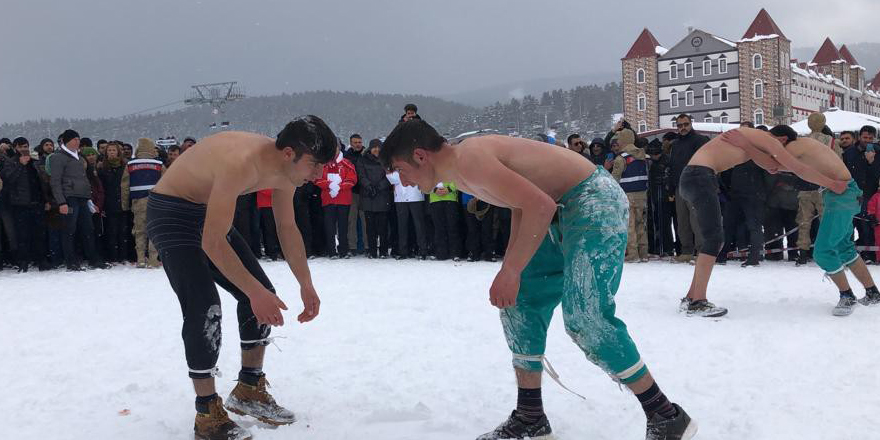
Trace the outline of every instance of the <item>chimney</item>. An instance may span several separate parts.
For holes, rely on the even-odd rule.
[[[694,29],[694,27],[690,26],[688,26],[687,29],[688,34],[692,33]]]

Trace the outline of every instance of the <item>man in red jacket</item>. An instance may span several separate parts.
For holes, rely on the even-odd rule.
[[[337,145],[336,158],[323,166],[323,176],[314,183],[322,190],[321,196],[324,213],[324,226],[327,242],[327,251],[329,259],[350,258],[348,246],[348,220],[352,199],[352,189],[357,182],[357,175],[355,167],[349,160],[345,160]]]

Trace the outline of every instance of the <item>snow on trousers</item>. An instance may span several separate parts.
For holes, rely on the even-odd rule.
[[[559,201],[560,207],[547,235],[538,250],[522,273],[516,307],[501,310],[501,320],[509,347],[513,353],[513,367],[534,372],[543,371],[542,358],[545,352],[547,331],[554,310],[561,302],[566,332],[583,351],[588,359],[622,383],[632,383],[648,372],[623,321],[615,316],[616,307],[614,297],[620,283],[626,246],[629,208],[625,194],[608,172],[600,168],[591,176],[564,195]]]
[[[237,301],[237,313],[241,346],[244,351],[269,344],[270,325],[258,325],[247,296],[226,278],[209,259],[201,247],[202,232],[205,219],[206,205],[197,204],[175,197],[151,193],[148,198],[147,215],[147,232],[160,254],[167,277],[180,302],[183,319],[182,334],[190,377],[194,379],[213,378],[221,344],[221,303],[215,283],[227,290]],[[227,239],[236,254],[250,274],[256,278],[263,286],[274,293],[274,289],[246,241],[233,227],[227,235]]]
[[[858,198],[863,194],[854,180],[850,180],[846,191],[839,195],[827,190],[823,194],[824,209],[814,245],[813,257],[818,266],[831,275],[838,273],[858,259],[858,254],[852,239],[853,227],[853,216],[861,211],[861,205]]]
[[[816,215],[821,216],[823,211],[823,197],[819,190],[813,191],[800,191],[798,194],[799,207],[797,217],[798,227],[800,232],[798,235],[797,246],[800,250],[809,251],[811,242],[810,234],[813,218]]]

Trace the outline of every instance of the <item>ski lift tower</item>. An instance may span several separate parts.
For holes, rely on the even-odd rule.
[[[237,81],[195,85],[191,86],[193,90],[185,98],[185,104],[193,106],[207,104],[211,104],[214,120],[210,127],[212,129],[218,128],[218,121],[223,111],[223,106],[229,102],[241,100],[245,97],[244,90],[237,83]],[[220,121],[219,127],[224,128],[230,125],[229,121]]]

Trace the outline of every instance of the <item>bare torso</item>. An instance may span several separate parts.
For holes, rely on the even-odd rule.
[[[726,170],[743,163],[750,159],[748,155],[744,150],[724,141],[720,136],[712,139],[700,148],[692,157],[687,165],[704,166],[713,169],[716,173],[720,173]]]
[[[216,179],[222,179],[227,182],[234,182],[238,195],[245,194],[268,188],[295,188],[290,182],[279,178],[270,172],[264,172],[270,168],[264,159],[275,150],[275,140],[258,134],[243,132],[223,132],[203,139],[180,155],[166,172],[153,190],[156,193],[179,197],[195,203],[207,204]]]
[[[532,140],[496,135],[490,135],[467,139],[455,147],[458,161],[470,161],[473,155],[489,155],[495,157],[505,166],[532,183],[554,200],[558,200],[569,190],[597,171],[595,165],[582,156],[568,149]],[[464,191],[482,200],[497,206],[508,207],[506,203],[493,195],[491,189],[474,184],[463,174],[460,182],[455,182]]]
[[[833,149],[827,145],[810,138],[800,138],[795,141],[791,142],[786,145],[786,150],[803,163],[811,167],[820,173],[834,180],[850,181],[851,175],[844,163]]]

